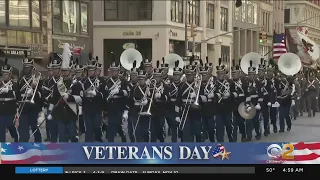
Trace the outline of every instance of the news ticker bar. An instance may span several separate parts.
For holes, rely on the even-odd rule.
[[[33,167],[15,167],[15,174],[255,174],[255,167],[124,167],[66,167],[44,167],[37,166]]]

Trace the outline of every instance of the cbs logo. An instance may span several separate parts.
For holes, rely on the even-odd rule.
[[[294,150],[294,146],[291,144],[284,144],[282,148],[279,144],[271,144],[267,149],[267,154],[270,158],[275,159],[282,157],[280,158],[285,159],[294,159],[294,155],[292,155],[292,154]]]

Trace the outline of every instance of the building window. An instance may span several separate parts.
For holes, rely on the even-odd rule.
[[[256,7],[258,7],[257,3],[254,2],[252,3],[253,7],[253,22],[254,24],[258,24],[257,19],[258,21],[258,8]]]
[[[190,24],[194,24],[198,26],[199,26],[200,16],[200,1],[198,0],[192,0],[188,2],[188,17],[187,22]]]
[[[39,0],[33,0],[31,1],[32,17],[32,27],[40,28],[40,4]]]
[[[247,21],[248,23],[252,23],[252,6],[251,1],[246,1],[247,3]]]
[[[241,12],[242,12],[241,15],[241,21],[246,22],[246,14],[247,16],[246,7],[246,2],[247,1],[243,0],[242,3],[241,9],[242,7]]]
[[[138,0],[134,1],[124,0],[104,0],[104,9],[105,14],[104,14],[106,22],[107,21],[147,21],[152,20],[152,0]]]
[[[11,26],[30,27],[30,15],[29,0],[10,0],[9,3],[9,25]]]
[[[81,22],[80,20],[81,28],[81,33],[86,34],[88,33],[88,20],[87,22],[88,14],[88,4],[86,3],[81,3],[81,15],[80,13],[81,17]]]
[[[78,33],[78,17],[80,17],[79,14],[79,3],[75,1],[62,1],[63,17],[63,32],[66,33]]]
[[[0,13],[0,24],[4,24],[2,25],[6,24],[6,0],[0,0],[0,11],[3,13]]]
[[[284,23],[290,23],[290,9],[285,9],[284,12]]]
[[[234,12],[235,14],[234,15],[236,20],[241,20],[241,7],[237,7],[239,8],[235,7]]]
[[[228,9],[226,8],[221,7],[220,17],[221,23],[221,30],[224,31],[228,31]]]
[[[228,62],[230,62],[230,47],[228,46],[221,46],[221,54],[222,64],[224,64],[228,67],[229,66]]]
[[[214,4],[207,3],[207,28],[214,29]]]
[[[62,31],[62,10],[61,12],[62,6],[62,1],[58,0],[53,0],[53,32],[61,33]]]
[[[183,23],[183,0],[171,0],[171,21],[181,23]]]

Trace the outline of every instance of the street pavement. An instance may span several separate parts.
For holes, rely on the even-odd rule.
[[[262,139],[256,142],[318,142],[320,139],[320,113],[317,113],[315,117],[307,117],[306,112],[303,117],[298,117],[297,120],[292,120],[293,124],[292,128],[290,132],[278,133],[273,133],[272,125],[271,128],[271,134],[267,137],[262,137]],[[46,136],[44,125],[42,125],[41,130],[40,130],[42,134],[43,140],[44,138],[45,140]],[[7,133],[7,142],[13,142],[13,139],[11,137],[9,133]],[[121,142],[120,136],[116,136],[115,142]],[[171,137],[167,136],[165,140],[167,142],[171,142]],[[84,142],[84,136],[83,134],[80,138],[80,142]],[[33,143],[34,139],[32,136],[29,140]],[[225,137],[225,142],[228,142],[227,137]],[[238,135],[238,142],[240,137],[242,136]],[[105,138],[105,134],[104,137],[104,141],[107,142]],[[39,121],[43,120],[40,117]],[[125,130],[127,129],[125,124]],[[129,142],[129,138],[127,138],[128,140]],[[254,141],[251,142],[255,142],[255,139]],[[262,123],[261,126],[262,128]]]

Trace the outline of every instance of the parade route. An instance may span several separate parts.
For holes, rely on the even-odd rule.
[[[315,117],[310,118],[306,116],[306,113],[304,113],[304,116],[296,118],[298,119],[296,120],[292,120],[293,124],[292,128],[290,132],[279,133],[273,133],[273,130],[271,126],[271,134],[267,137],[263,136],[259,142],[319,142],[320,138],[320,113],[317,113]],[[45,128],[43,127],[42,126],[41,131],[43,139],[47,138],[46,137]],[[11,134],[7,133],[7,142],[13,142],[13,140],[10,135]],[[121,142],[121,140],[119,136],[115,137],[115,142]],[[171,137],[167,136],[165,140],[167,142],[171,142]],[[80,138],[80,142],[84,142],[84,136],[83,134]],[[33,136],[30,140],[32,143],[34,140]],[[227,137],[225,137],[225,142],[228,142]],[[126,124],[125,126],[125,130],[127,131]],[[107,142],[104,136],[104,141]],[[129,142],[129,138],[127,138],[128,140]],[[240,137],[239,134],[238,137]]]

